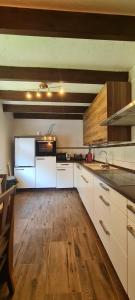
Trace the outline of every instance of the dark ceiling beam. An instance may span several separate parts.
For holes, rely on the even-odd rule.
[[[85,13],[73,12],[59,11],[43,10],[22,8],[0,7],[0,34],[15,34],[19,35],[42,36],[72,38],[94,39],[107,40],[116,40],[131,41],[135,41],[135,17],[133,16],[112,15],[92,13]]]
[[[64,113],[62,114],[71,113],[76,113],[83,114],[87,108],[88,107],[80,106],[55,106],[37,105],[21,105],[3,104],[3,111],[5,112],[22,113]]]
[[[51,97],[48,97],[45,92],[41,92],[41,98],[36,98],[36,90],[34,93],[33,91],[31,92],[32,98],[28,100],[26,96],[26,92],[22,91],[11,91],[1,90],[0,93],[0,99],[8,101],[27,101],[31,102],[31,101],[50,102],[60,102],[83,103],[89,103],[93,101],[97,94],[93,93],[68,93],[68,92],[63,95],[59,95],[59,93],[55,92],[53,92]]]
[[[48,114],[44,113],[14,113],[14,118],[17,119],[57,119],[74,120],[82,120],[83,118],[83,114],[56,114],[50,113],[52,114],[46,113]]]
[[[71,69],[46,68],[30,67],[18,67],[4,66],[0,66],[0,80],[24,81],[41,81],[54,82],[58,82],[62,81],[68,83],[75,83],[96,84],[103,84],[107,81],[128,81],[128,72],[110,71],[87,70]]]

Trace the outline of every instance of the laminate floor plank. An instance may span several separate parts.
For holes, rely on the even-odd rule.
[[[112,266],[100,240],[84,208],[76,190],[71,189],[59,190],[46,190],[29,191],[17,193],[15,201],[15,224],[14,247],[14,275],[15,293],[11,300],[126,300],[128,299]],[[0,300],[8,300],[8,291],[5,285],[0,291]]]

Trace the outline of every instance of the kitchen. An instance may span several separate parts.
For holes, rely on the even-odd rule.
[[[135,273],[135,124],[134,100],[135,96],[135,40],[134,36],[135,10],[134,4],[130,3],[126,6],[105,3],[100,6],[85,0],[83,5],[77,0],[74,4],[58,1],[52,4],[47,1],[43,3],[31,0],[27,5],[23,0],[21,5],[15,1],[4,1],[0,5],[0,133],[1,140],[0,159],[0,183],[2,183],[0,193],[0,231],[2,227],[1,222],[4,212],[4,199],[12,187],[5,191],[6,187],[16,183],[16,189],[14,215],[14,239],[12,274],[14,290],[7,280],[9,291],[4,283],[0,289],[0,299],[6,299],[10,290],[13,300],[27,299],[56,300],[69,299],[78,300],[135,299],[134,277]],[[0,278],[4,278],[0,264]],[[0,239],[0,256],[3,250]]]

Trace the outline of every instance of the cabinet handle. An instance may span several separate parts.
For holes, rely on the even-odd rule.
[[[127,230],[131,233],[134,238],[135,238],[135,231],[133,227],[129,225],[127,226]]]
[[[110,206],[110,203],[106,201],[102,195],[99,196],[99,197],[102,202],[107,206]]]
[[[81,175],[82,179],[87,183],[89,183],[84,176]]]
[[[65,171],[67,169],[57,169],[57,171]]]
[[[45,160],[45,158],[36,158],[36,160]]]
[[[135,208],[131,205],[127,205],[127,207],[134,215],[135,213]]]
[[[62,163],[61,165],[65,166],[63,165],[70,165],[67,163]]]
[[[104,187],[104,184],[100,182],[100,186],[106,191],[109,192],[109,187],[108,189],[105,185]]]
[[[24,168],[18,168],[15,170],[24,170]]]
[[[102,220],[99,220],[99,222],[101,226],[106,234],[106,235],[110,236],[110,233],[106,228]]]

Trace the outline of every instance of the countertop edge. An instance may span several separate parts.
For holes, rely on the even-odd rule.
[[[86,165],[84,166],[83,162],[76,162],[79,163],[88,171],[93,174],[101,180],[106,184],[116,191],[123,196],[129,200],[133,203],[135,203],[135,199],[132,198],[124,192],[123,193],[119,187],[118,187],[113,183],[109,180],[106,179],[102,177],[103,176],[99,174],[95,171],[97,170],[93,170],[86,166]]]

